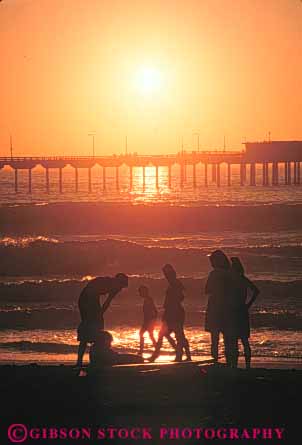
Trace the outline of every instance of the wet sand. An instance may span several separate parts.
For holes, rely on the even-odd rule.
[[[131,366],[107,368],[96,376],[78,377],[76,370],[69,366],[6,365],[0,366],[1,388],[1,436],[11,423],[20,423],[42,428],[69,426],[83,427],[88,426],[92,428],[109,426],[124,427],[151,427],[154,434],[153,440],[108,440],[72,441],[72,443],[100,443],[117,444],[172,443],[176,444],[225,443],[255,443],[255,441],[233,440],[167,440],[159,441],[158,434],[160,426],[204,428],[284,428],[284,440],[258,440],[257,443],[282,444],[295,444],[300,442],[298,434],[300,417],[298,406],[301,397],[302,369],[276,369],[254,368],[250,371],[226,369],[223,365],[216,367],[209,364],[200,365],[193,363],[170,365],[154,364],[146,366]],[[34,443],[51,443],[45,441],[36,441]],[[68,443],[65,441],[53,443]]]

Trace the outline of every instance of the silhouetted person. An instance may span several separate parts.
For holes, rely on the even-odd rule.
[[[162,319],[162,324],[155,350],[150,359],[150,361],[154,361],[159,356],[162,345],[163,339],[166,336],[171,343],[171,335],[172,331],[175,335],[176,341],[176,361],[182,361],[183,350],[185,350],[187,360],[191,360],[191,355],[188,341],[185,336],[184,330],[185,312],[182,303],[184,299],[184,288],[182,283],[177,278],[176,272],[170,264],[164,266],[163,271],[164,275],[168,282],[168,287],[166,291],[166,295],[164,305],[164,313]]]
[[[156,341],[154,335],[154,330],[157,318],[158,313],[156,307],[152,298],[149,294],[149,289],[145,286],[140,286],[138,291],[140,296],[144,299],[143,306],[143,322],[142,326],[140,330],[140,354],[142,355],[144,351],[144,335],[147,331],[149,335],[154,347],[156,346]]]
[[[124,273],[120,273],[113,277],[99,277],[89,281],[85,288],[82,291],[79,298],[78,304],[81,317],[81,322],[78,328],[78,341],[80,342],[78,352],[77,366],[81,367],[82,365],[83,357],[86,350],[87,344],[95,341],[96,335],[101,329],[104,329],[104,314],[110,305],[114,297],[124,288],[128,287],[128,278]],[[101,306],[100,299],[100,295],[108,295],[108,296],[104,303]]]
[[[142,358],[138,355],[132,354],[121,354],[113,350],[111,346],[112,346],[113,338],[110,332],[106,331],[99,331],[96,335],[95,340],[90,348],[89,357],[90,358],[89,365],[89,371],[92,372],[100,369],[105,366],[109,366],[121,364],[139,364],[144,362]]]
[[[211,354],[216,364],[218,361],[218,349],[220,333],[223,333],[226,361],[228,366],[232,366],[234,359],[236,343],[236,336],[234,331],[232,309],[231,300],[233,293],[233,283],[230,263],[226,255],[220,250],[216,250],[208,257],[213,268],[208,277],[205,289],[205,292],[208,297],[208,301],[205,319],[205,330],[211,333]]]
[[[244,350],[246,368],[249,369],[251,364],[251,350],[249,342],[250,332],[249,309],[256,299],[259,293],[259,289],[245,276],[244,268],[239,258],[234,257],[231,258],[233,275],[235,285],[234,304],[235,318],[237,338],[241,340]],[[248,293],[249,289],[252,292],[251,297],[248,302]],[[236,366],[238,359],[238,345],[237,349]]]

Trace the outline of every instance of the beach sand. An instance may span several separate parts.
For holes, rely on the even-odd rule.
[[[98,376],[78,377],[76,370],[69,366],[5,365],[0,367],[1,385],[1,436],[4,432],[4,443],[10,443],[5,435],[10,424],[15,423],[25,424],[29,427],[91,427],[96,435],[96,427],[151,427],[154,435],[152,440],[83,440],[65,440],[61,442],[35,440],[34,443],[81,443],[142,444],[147,443],[164,444],[239,443],[299,444],[298,434],[300,413],[299,404],[301,395],[302,369],[276,369],[254,368],[249,371],[243,369],[233,370],[220,366],[192,363],[163,365],[155,364],[106,368]],[[204,428],[284,428],[283,440],[246,441],[242,440],[202,440],[198,439],[170,440],[159,440],[158,435],[159,429],[162,425],[171,427]]]

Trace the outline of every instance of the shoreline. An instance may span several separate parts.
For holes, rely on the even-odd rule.
[[[302,359],[281,358],[281,361],[279,357],[254,357],[252,360],[251,370],[293,370],[302,371]],[[41,359],[31,360],[24,360],[20,359],[12,361],[11,359],[0,359],[0,369],[3,367],[12,367],[25,368],[27,367],[31,369],[35,367],[44,368],[49,368],[62,367],[70,369],[74,369],[74,364],[76,360],[76,354],[73,354],[73,357],[68,360],[64,360],[60,361],[56,360],[45,360]],[[153,364],[146,362],[142,365],[146,367],[149,366],[165,366],[174,365],[173,360],[163,360],[158,360]],[[200,366],[201,362],[206,362],[211,361],[210,356],[194,356],[192,361],[189,364]],[[240,356],[238,366],[238,370],[245,370],[244,358]],[[188,362],[185,361],[176,363],[179,365],[183,364],[184,365],[188,363]],[[219,361],[219,365],[224,366],[224,360]],[[88,362],[84,362],[84,368],[87,366]]]

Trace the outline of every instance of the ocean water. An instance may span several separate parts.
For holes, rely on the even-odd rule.
[[[211,176],[211,168],[208,174],[208,187],[204,187],[204,174],[202,165],[198,164],[196,168],[196,188],[193,187],[193,177],[192,166],[187,166],[185,181],[181,187],[179,166],[173,166],[171,188],[169,188],[168,177],[168,171],[166,167],[159,167],[159,173],[158,188],[156,184],[156,175],[154,167],[146,167],[145,186],[143,182],[142,167],[133,167],[133,186],[130,190],[130,177],[129,168],[123,165],[120,169],[119,189],[116,185],[115,168],[106,168],[106,190],[103,189],[103,181],[102,170],[99,166],[92,167],[92,189],[90,194],[88,190],[88,174],[87,169],[79,169],[79,186],[78,193],[75,193],[75,176],[74,169],[69,166],[63,169],[63,194],[59,193],[59,174],[57,169],[50,169],[50,194],[46,193],[45,170],[38,166],[32,170],[32,193],[28,195],[28,170],[19,170],[19,186],[17,195],[14,188],[14,171],[9,168],[0,169],[0,204],[24,204],[33,203],[41,205],[52,202],[94,202],[129,203],[138,204],[143,203],[156,204],[163,203],[186,206],[195,206],[211,204],[224,205],[265,205],[290,203],[295,204],[302,204],[302,186],[285,186],[284,168],[280,163],[279,178],[280,186],[262,186],[262,166],[257,163],[256,174],[256,187],[249,186],[249,169],[247,165],[247,175],[246,186],[240,187],[240,171],[237,165],[232,166],[232,186],[227,188],[227,172],[226,165],[222,164],[221,169],[221,187],[217,187]],[[271,179],[271,168],[269,172]]]
[[[27,172],[20,172],[19,194],[14,193],[13,172],[7,169],[0,171],[0,362],[74,362],[76,355],[76,330],[79,320],[77,300],[81,290],[88,280],[98,275],[111,275],[124,270],[130,277],[130,286],[117,297],[106,315],[106,326],[113,334],[117,351],[134,352],[138,351],[138,333],[142,316],[141,302],[137,294],[139,284],[147,284],[160,310],[162,306],[166,286],[160,269],[167,261],[174,265],[186,288],[186,331],[194,357],[210,357],[209,335],[203,329],[205,306],[204,283],[210,269],[207,255],[216,248],[223,248],[229,256],[240,256],[246,268],[247,275],[255,281],[261,292],[251,312],[252,337],[251,342],[254,356],[264,360],[273,359],[281,361],[302,359],[302,233],[300,216],[302,212],[302,186],[284,186],[282,170],[279,187],[261,187],[261,167],[257,169],[257,187],[239,186],[239,172],[234,167],[233,186],[225,186],[226,175],[223,168],[221,188],[211,182],[208,188],[203,187],[203,175],[201,167],[197,169],[197,189],[192,188],[192,172],[189,167],[184,188],[180,188],[179,171],[175,165],[172,174],[172,190],[169,189],[166,168],[160,168],[159,185],[157,189],[154,168],[148,168],[144,188],[141,169],[134,170],[133,190],[129,190],[129,171],[121,168],[120,189],[116,191],[114,171],[107,171],[107,189],[103,192],[100,168],[93,169],[93,193],[87,193],[87,171],[80,170],[80,193],[74,194],[74,170],[64,169],[64,194],[58,194],[58,172],[51,172],[51,193],[46,195],[44,172],[38,169],[33,172],[33,193],[27,194]],[[163,348],[163,359],[174,358],[168,344]],[[153,348],[146,340],[146,355]]]

